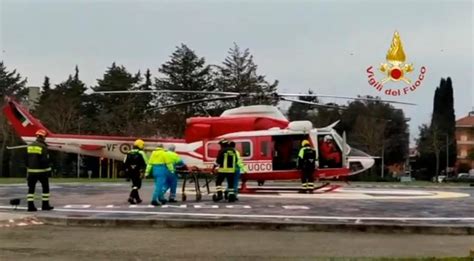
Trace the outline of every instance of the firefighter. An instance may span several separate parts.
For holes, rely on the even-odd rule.
[[[156,149],[152,153],[148,162],[145,174],[147,177],[151,172],[154,179],[154,190],[151,201],[151,205],[158,206],[166,203],[163,192],[164,186],[166,182],[166,178],[169,172],[173,170],[171,161],[167,153],[162,144],[158,144]]]
[[[27,169],[27,175],[28,193],[27,197],[28,207],[28,211],[37,211],[34,203],[35,193],[35,189],[37,181],[41,182],[42,188],[42,210],[48,211],[54,209],[49,203],[50,194],[49,187],[49,181],[48,179],[51,172],[50,160],[45,139],[48,133],[44,130],[41,129],[36,132],[36,141],[35,141],[27,146],[27,159],[26,163]]]
[[[298,154],[298,167],[301,171],[302,188],[299,193],[305,193],[307,192],[312,193],[314,189],[314,171],[316,168],[316,160],[317,162],[316,152],[311,146],[309,140],[303,140],[301,144],[302,146]]]
[[[235,202],[236,198],[234,190],[234,177],[236,172],[237,166],[237,154],[235,149],[231,148],[228,141],[222,140],[219,144],[221,145],[221,149],[218,154],[215,165],[215,166],[219,167],[217,169],[216,187],[217,193],[213,195],[213,201],[217,202],[223,199],[224,190],[222,186],[222,182],[227,178],[228,188],[228,202]]]
[[[142,184],[142,179],[147,166],[147,156],[143,150],[145,145],[143,140],[138,139],[134,142],[133,149],[129,151],[124,160],[124,166],[127,179],[130,179],[132,182],[132,189],[129,196],[128,201],[131,204],[140,204],[142,201],[139,195],[139,190]]]
[[[240,155],[240,153],[236,148],[236,143],[233,141],[229,141],[229,146],[235,150],[237,158],[237,166],[234,178],[234,187],[235,199],[237,202],[238,198],[238,189],[240,177],[241,174],[246,172],[245,167],[245,166]],[[225,195],[226,199],[228,196],[228,188]]]
[[[168,201],[168,202],[172,203],[177,202],[176,199],[176,194],[178,178],[176,171],[177,167],[178,168],[184,167],[184,164],[182,160],[179,155],[175,152],[175,145],[171,144],[168,148],[167,152],[168,156],[171,161],[173,169],[169,172],[167,176],[166,181],[164,188],[164,192],[165,194],[168,189],[170,189],[170,195]]]

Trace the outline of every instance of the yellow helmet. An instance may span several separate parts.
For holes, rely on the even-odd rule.
[[[301,146],[311,145],[309,144],[311,143],[307,140],[303,140],[301,144]]]
[[[143,149],[145,144],[143,140],[139,139],[138,139],[134,142],[134,146],[140,149]]]

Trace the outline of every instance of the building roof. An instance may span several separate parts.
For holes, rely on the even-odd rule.
[[[456,123],[456,127],[474,127],[474,111],[468,114],[468,116],[462,118],[457,120]]]

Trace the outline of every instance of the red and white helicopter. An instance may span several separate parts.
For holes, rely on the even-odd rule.
[[[165,146],[174,144],[178,153],[188,167],[193,167],[203,173],[210,173],[219,149],[218,141],[224,138],[235,142],[244,162],[247,172],[241,175],[242,185],[241,189],[245,191],[247,181],[252,180],[262,182],[268,180],[292,180],[299,179],[300,174],[296,166],[297,154],[302,140],[308,139],[319,154],[318,147],[323,138],[327,136],[331,137],[342,159],[338,166],[326,167],[322,165],[314,172],[315,179],[327,179],[337,177],[344,177],[357,174],[372,167],[374,163],[373,157],[357,149],[351,147],[346,143],[345,134],[342,138],[333,128],[337,122],[323,128],[314,128],[310,121],[297,121],[289,122],[283,114],[274,106],[260,105],[255,105],[236,108],[224,111],[219,117],[192,117],[186,120],[185,138],[181,139],[145,139],[145,150],[149,153],[160,143]],[[124,156],[131,148],[136,137],[95,136],[87,135],[59,134],[51,132],[29,113],[27,109],[12,99],[8,99],[3,111],[18,135],[27,143],[35,141],[35,132],[39,129],[44,129],[48,133],[46,141],[51,150],[55,150],[72,153],[118,160],[123,160]],[[322,104],[287,98],[289,96],[312,96],[308,94],[277,94],[278,98],[293,102],[300,102],[317,106],[326,106]],[[110,91],[105,93],[162,92],[181,92],[179,91]],[[225,94],[223,99],[238,98],[239,95],[229,96],[236,93],[225,92],[221,93],[212,92],[213,95]],[[367,100],[372,98],[355,98],[331,96],[326,97]],[[376,100],[385,102],[407,104],[402,102]],[[209,100],[209,99],[188,101],[192,103]]]

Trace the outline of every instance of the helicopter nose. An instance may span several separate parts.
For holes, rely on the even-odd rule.
[[[374,165],[375,161],[371,156],[367,156],[369,157],[366,157],[362,159],[361,158],[361,163],[364,169],[368,169],[372,167]]]
[[[351,170],[351,175],[357,174],[370,168],[374,165],[375,161],[373,157],[362,151],[354,148],[351,148],[351,150],[348,156],[349,164],[349,166]]]

